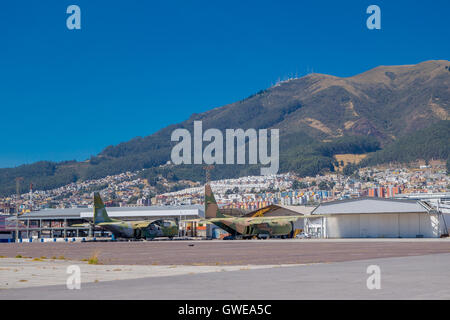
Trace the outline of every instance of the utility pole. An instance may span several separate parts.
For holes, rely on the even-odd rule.
[[[33,185],[34,184],[30,183],[29,202],[30,200],[30,211],[33,211],[33,206],[34,208],[33,201]]]
[[[18,234],[19,230],[18,225],[18,217],[20,206],[20,182],[25,178],[21,177],[16,177],[15,182],[16,180],[16,192],[17,196],[16,205],[16,222],[15,239],[16,244],[18,241]]]
[[[203,168],[206,172],[206,178],[205,185],[210,183],[210,172],[213,168],[214,170],[214,165],[210,165],[208,166],[203,166]],[[207,237],[209,233],[212,232],[209,225],[207,225]],[[205,201],[205,205],[206,207],[206,203]],[[205,213],[206,215],[206,211],[205,209]]]
[[[206,184],[210,183],[210,172],[213,168],[214,170],[214,165],[210,165],[208,166],[204,166],[203,168],[206,172]]]

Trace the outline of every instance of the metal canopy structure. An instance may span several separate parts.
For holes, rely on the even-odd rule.
[[[318,236],[326,238],[421,238],[435,238],[447,233],[441,214],[426,203],[421,201],[413,200],[383,199],[375,198],[359,198],[347,200],[335,201],[320,204],[306,219],[305,226]]]
[[[93,208],[85,208],[48,209],[27,213],[19,216],[20,229],[21,237],[27,238],[32,236],[43,237],[69,237],[88,236],[92,235],[95,230],[87,224],[83,227],[78,225],[93,219]],[[137,219],[142,220],[153,220],[156,218],[172,218],[181,221],[188,219],[199,218],[204,217],[204,207],[200,205],[186,205],[182,206],[157,206],[135,207],[107,207],[108,213],[111,217],[127,220]],[[9,216],[5,218],[9,225],[17,220],[13,216]]]

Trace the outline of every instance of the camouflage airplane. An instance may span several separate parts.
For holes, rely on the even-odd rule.
[[[263,237],[272,237],[276,236],[294,238],[294,222],[303,217],[302,215],[284,216],[265,217],[264,214],[275,209],[282,208],[276,205],[270,205],[260,209],[251,212],[241,217],[235,217],[226,215],[221,212],[217,204],[213,193],[209,184],[205,184],[205,222],[214,224],[215,225],[231,234],[235,238],[242,238],[246,239],[254,237],[262,238]]]
[[[94,193],[94,208],[93,225],[101,227],[101,228],[111,232],[115,238],[151,239],[158,237],[167,237],[171,238],[178,235],[178,225],[172,220],[160,219],[136,221],[124,221],[110,218],[107,213],[105,206],[98,192]]]

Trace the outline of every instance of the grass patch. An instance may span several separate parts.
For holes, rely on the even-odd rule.
[[[65,260],[66,258],[62,255],[57,258],[59,260]]]
[[[56,256],[52,256],[51,259],[55,259],[54,260],[58,258]]]
[[[43,256],[41,256],[40,259],[47,259],[47,257]]]
[[[22,255],[19,254],[14,257],[16,258],[23,258]]]
[[[43,260],[39,258],[35,258],[31,261],[43,261]]]
[[[91,257],[88,260],[88,264],[94,264],[94,265],[98,264],[98,257],[100,252],[97,250],[96,250],[92,253]]]

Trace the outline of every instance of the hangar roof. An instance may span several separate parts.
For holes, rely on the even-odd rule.
[[[109,216],[114,217],[135,217],[172,216],[195,215],[204,216],[204,206],[200,205],[183,205],[179,206],[155,206],[133,207],[106,207]],[[93,216],[93,208],[70,208],[66,209],[45,209],[24,214],[19,217],[20,220],[33,219],[73,219],[88,218]]]
[[[307,206],[301,205],[297,206],[289,205],[280,205],[280,207],[293,211],[298,214],[307,215],[311,213],[315,208],[316,207],[311,206]]]
[[[158,206],[136,207],[114,207],[106,208],[109,216],[112,217],[165,217],[163,216],[171,217],[175,216],[179,217],[184,216],[200,216],[204,217],[204,206],[200,205],[182,205],[180,206]],[[93,209],[84,209],[80,214],[81,218],[93,218]]]
[[[83,210],[87,210],[87,208],[66,208],[68,209],[61,208],[58,209],[45,209],[37,211],[33,211],[28,213],[26,213],[19,215],[19,220],[34,219],[65,219],[63,218],[70,219],[80,219],[80,212]],[[13,216],[9,219],[15,219]]]
[[[356,198],[358,199],[340,200],[320,204],[312,213],[312,215],[321,215],[344,214],[362,214],[385,213],[428,213],[427,207],[419,201],[413,200],[379,199],[381,198]]]
[[[12,222],[9,218],[9,216],[0,216],[0,232],[3,232],[14,231],[16,227],[15,220],[13,221]],[[19,229],[24,229],[26,228],[24,224],[21,222],[20,222],[17,224]]]

